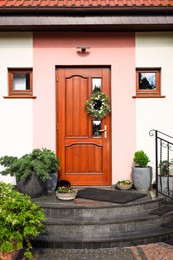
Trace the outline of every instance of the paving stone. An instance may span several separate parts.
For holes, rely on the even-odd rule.
[[[151,244],[120,248],[118,247],[113,248],[91,249],[37,249],[33,249],[34,259],[32,260],[48,260],[46,259],[53,260],[173,260],[173,246],[163,243],[157,243],[155,244]],[[22,251],[16,260],[25,260],[24,256]]]

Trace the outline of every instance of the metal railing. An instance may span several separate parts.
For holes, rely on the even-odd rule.
[[[173,199],[173,137],[170,136],[164,133],[154,129],[151,129],[149,133],[150,136],[154,136],[155,138],[155,163],[156,183],[156,194],[158,197],[158,193],[159,193],[169,198]]]

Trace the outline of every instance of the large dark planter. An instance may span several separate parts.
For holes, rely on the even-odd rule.
[[[57,186],[58,178],[58,173],[56,172],[52,173],[50,173],[50,179],[46,181],[45,186],[45,188],[46,192],[51,193],[55,191]]]
[[[151,188],[152,176],[152,168],[150,167],[143,168],[137,167],[133,167],[132,174],[133,183],[136,189],[137,190],[141,192],[146,192]]]
[[[45,185],[45,182],[44,182],[37,178],[37,176],[33,173],[29,179],[25,181],[17,181],[17,190],[23,193],[28,195],[32,198],[36,198],[39,197],[43,194]]]

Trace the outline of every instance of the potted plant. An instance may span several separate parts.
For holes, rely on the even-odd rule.
[[[5,156],[0,158],[0,165],[2,165],[6,168],[0,172],[3,176],[9,174],[16,177],[17,185],[17,189],[22,192],[33,197],[39,197],[43,193],[45,186],[46,181],[50,179],[50,173],[55,172],[59,169],[59,161],[56,157],[53,151],[48,149],[44,148],[42,149],[35,149],[30,153],[26,154],[21,157]]]
[[[169,168],[171,164],[168,160],[164,160],[162,161],[161,161],[159,165],[160,171],[160,175],[163,176],[167,176],[169,173]]]
[[[150,189],[152,180],[152,168],[148,166],[149,161],[150,161],[148,156],[147,155],[143,150],[140,150],[135,152],[133,160],[135,164],[133,168],[132,169],[132,175],[133,183],[135,187],[138,191],[145,192],[146,192]]]
[[[15,190],[11,184],[7,184],[0,181],[0,260],[6,259],[4,260],[11,259],[16,259],[18,254],[21,249],[26,248],[24,254],[26,258],[30,260],[33,259],[31,251],[32,247],[30,240],[38,235],[44,231],[44,225],[43,223],[46,219],[42,209],[35,203],[31,201],[30,197],[19,192]]]
[[[168,191],[173,191],[173,181],[172,168],[173,164],[172,159],[170,163],[168,160],[164,160],[159,163],[160,174],[158,176],[158,190],[161,192],[166,194],[167,196],[168,194],[169,196]]]
[[[125,190],[123,189],[127,190],[132,188],[132,182],[130,180],[126,179],[122,180],[121,180],[116,183],[116,186],[117,188],[123,190],[121,189]]]
[[[71,186],[61,186],[63,187],[59,187],[56,192],[56,195],[58,199],[63,200],[71,200],[75,199],[75,198],[77,195],[77,190],[72,189]]]

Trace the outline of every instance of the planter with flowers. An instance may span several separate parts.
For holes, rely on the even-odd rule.
[[[61,200],[72,200],[76,198],[77,194],[77,190],[75,190],[70,187],[62,186],[63,187],[59,187],[56,192],[56,197]]]
[[[132,188],[132,182],[130,180],[126,179],[125,180],[121,180],[117,182],[116,186],[117,188],[123,190],[121,189],[125,190],[128,190]]]

